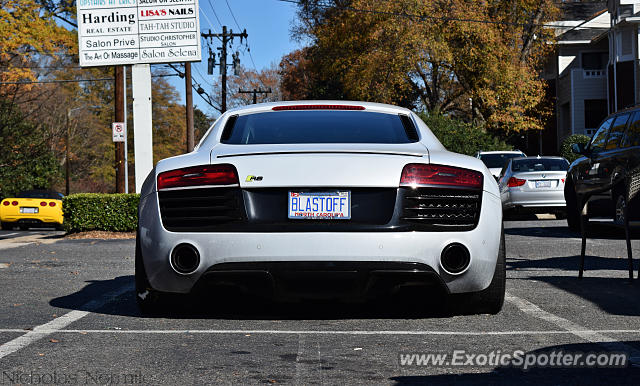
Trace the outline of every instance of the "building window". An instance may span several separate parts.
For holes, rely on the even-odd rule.
[[[590,100],[584,100],[584,123],[586,129],[597,128],[601,121],[608,115],[607,106],[607,99],[592,99]]]
[[[624,55],[629,55],[633,54],[633,30],[631,29],[623,29],[620,33],[620,38],[621,54]]]
[[[582,68],[585,70],[602,70],[606,67],[608,59],[608,54],[605,52],[586,52],[582,54]]]

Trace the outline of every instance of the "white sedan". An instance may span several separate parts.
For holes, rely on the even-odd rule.
[[[505,296],[505,258],[500,195],[495,180],[481,160],[447,151],[418,116],[406,109],[388,105],[361,102],[307,101],[260,104],[226,112],[214,123],[193,152],[159,161],[142,186],[136,247],[136,296],[142,312],[153,312],[164,307],[167,293],[190,293],[197,287],[214,296],[221,285],[278,299],[345,298],[371,298],[412,287],[422,288],[426,297],[442,296],[465,307],[464,313],[499,313]]]

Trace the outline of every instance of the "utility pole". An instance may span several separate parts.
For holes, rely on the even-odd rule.
[[[193,102],[192,85],[191,66],[191,62],[185,62],[185,76],[186,98],[186,142],[187,152],[192,152],[194,147],[194,121]]]
[[[226,26],[223,26],[221,56],[221,62],[220,66],[222,77],[222,81],[221,90],[222,94],[221,98],[221,105],[222,113],[226,112],[227,108],[226,98],[227,88],[227,73],[226,69],[227,61],[227,43],[228,39]]]
[[[128,178],[129,180],[128,165],[128,129],[125,130],[124,153],[124,191],[127,195],[129,192],[129,185]],[[128,127],[127,108],[127,83],[126,66],[123,66],[123,94],[124,108],[123,106],[124,117],[123,121],[125,124],[125,128]]]
[[[120,66],[115,66],[115,82],[114,93],[115,113],[114,122],[125,122],[124,105],[124,66],[118,65]],[[122,142],[115,142],[115,157],[116,179],[116,193],[125,193],[125,184],[124,143]]]
[[[268,94],[272,93],[271,87],[267,90],[257,89],[254,88],[253,90],[245,90],[239,89],[238,93],[245,94],[253,94],[253,104],[257,104],[257,94]]]
[[[71,110],[68,109],[67,112],[66,125],[65,148],[65,194],[67,197],[70,193],[70,126],[70,120]]]
[[[212,41],[212,37],[220,38],[222,42],[222,46],[217,48],[220,52],[220,64],[219,62],[221,77],[221,90],[222,94],[221,99],[221,112],[224,113],[227,109],[227,66],[229,65],[233,66],[236,71],[239,65],[239,56],[237,53],[233,55],[233,63],[227,65],[227,50],[229,42],[233,42],[234,37],[239,37],[241,44],[243,39],[247,39],[248,35],[245,28],[242,33],[235,33],[231,30],[227,31],[227,26],[222,26],[222,34],[211,33],[211,30],[207,33],[201,33],[201,36]],[[210,51],[209,75],[212,75],[212,69],[215,65],[215,58],[211,56],[212,52]]]

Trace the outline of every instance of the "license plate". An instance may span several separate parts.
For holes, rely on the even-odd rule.
[[[538,188],[550,188],[551,186],[551,181],[536,181],[535,183],[535,187]]]
[[[316,192],[293,192],[289,192],[288,205],[288,218],[293,219],[327,219],[332,220],[339,219],[346,220],[351,218],[350,210],[351,204],[350,191],[325,192],[320,193]]]
[[[30,214],[34,214],[38,213],[39,209],[40,208],[34,207],[20,207],[20,213]]]

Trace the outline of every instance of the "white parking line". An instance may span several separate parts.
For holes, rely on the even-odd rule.
[[[77,333],[84,334],[192,334],[263,334],[286,335],[435,335],[458,336],[485,336],[490,335],[494,336],[511,335],[562,335],[575,334],[577,331],[559,330],[534,331],[529,330],[521,331],[426,331],[402,330],[188,330],[136,330],[114,329],[60,329],[51,332],[73,334]],[[633,330],[582,330],[579,332],[586,332],[596,334],[636,334],[640,335],[640,330],[635,329]],[[5,332],[16,332],[10,329]],[[0,333],[5,331],[0,329]]]
[[[14,233],[2,234],[0,236],[13,236],[19,234],[16,232],[12,232]]]
[[[638,363],[640,360],[640,351],[605,334],[608,332],[591,330],[576,323],[544,310],[529,301],[507,293],[504,299],[513,304],[524,313],[553,324],[589,342],[598,344],[611,351],[622,351],[628,353],[632,363]]]
[[[98,298],[88,302],[80,308],[89,310],[85,311],[75,310],[52,320],[47,323],[34,327],[33,330],[6,343],[0,345],[0,359],[17,351],[44,337],[60,330],[72,323],[88,315],[90,312],[98,309],[115,298],[133,289],[132,285],[128,285],[108,293],[104,294]]]

